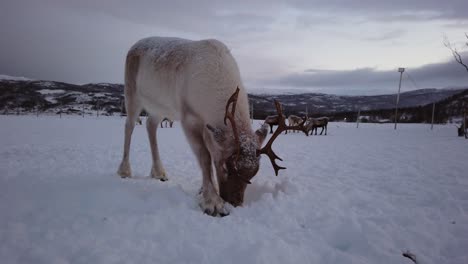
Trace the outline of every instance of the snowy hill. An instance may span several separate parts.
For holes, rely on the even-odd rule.
[[[99,109],[100,114],[109,115],[118,114],[122,111],[123,85],[119,84],[101,83],[78,85],[51,81],[31,80],[23,78],[5,76],[4,80],[0,78],[0,113],[34,113],[38,111],[42,114],[56,114],[60,112],[67,114],[97,114]],[[352,112],[354,114],[359,109],[363,111],[393,109],[395,104],[396,95],[356,96],[345,96],[311,93],[303,94],[271,94],[250,94],[249,99],[253,105],[255,118],[263,119],[268,115],[276,112],[274,107],[273,100],[279,100],[284,106],[285,114],[305,114],[307,108],[309,115],[321,115],[326,114],[332,117],[338,113]],[[402,93],[400,97],[400,108],[417,107],[440,101],[461,93],[468,89],[421,89]],[[389,115],[381,118],[391,118]]]
[[[321,113],[331,114],[341,112],[355,112],[359,109],[362,111],[372,110],[395,109],[396,94],[368,96],[344,96],[324,94],[305,93],[305,94],[273,95],[251,95],[251,99],[255,102],[254,107],[270,112],[274,112],[274,108],[271,103],[274,99],[278,100],[283,103],[286,112],[295,113],[305,113],[306,107],[309,114]],[[404,108],[421,106],[442,100],[464,91],[465,89],[422,89],[418,90],[401,93],[399,107]]]
[[[110,115],[121,112],[121,104],[123,97],[123,85],[119,84],[102,83],[78,85],[60,82],[35,80],[25,80],[12,78],[0,79],[0,111],[4,113],[36,113],[38,110],[42,114],[55,114],[61,112],[65,114],[82,114],[83,112],[87,115],[96,114],[98,108],[101,114]]]

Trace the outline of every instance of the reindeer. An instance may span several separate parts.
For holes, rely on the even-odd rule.
[[[307,125],[306,124],[307,133],[310,132],[311,132],[311,136],[313,132],[315,129],[315,135],[317,135],[317,128],[321,127],[322,129],[320,134],[321,136],[323,132],[325,129],[325,135],[327,135],[327,127],[329,120],[329,118],[327,117],[321,117],[317,118],[310,118],[308,119],[309,121]]]
[[[300,117],[295,115],[289,115],[288,118],[288,122],[289,126],[293,126],[298,125],[303,121],[303,118]],[[297,130],[293,130],[294,133]],[[287,133],[289,131],[286,131],[286,135]]]
[[[136,120],[136,124],[141,125],[142,125],[142,121],[139,115]]]
[[[270,129],[270,134],[273,134],[273,126],[278,126],[279,122],[280,119],[278,117],[280,116],[276,115],[269,115],[271,116],[267,116],[264,122],[264,124],[265,124],[269,125]],[[285,115],[282,115],[282,118],[285,119],[286,119]]]
[[[468,138],[468,130],[467,132],[468,126],[468,119],[465,114],[461,124],[459,127],[457,125],[457,129],[458,135],[459,137],[463,137]]]
[[[166,117],[161,121],[160,126],[161,124],[161,128],[163,128],[163,123],[165,123],[165,128],[167,128],[167,124],[169,123],[169,126],[171,129],[173,125],[173,121],[170,119]]]
[[[199,205],[206,214],[214,216],[224,216],[229,214],[225,201],[235,206],[242,205],[246,187],[259,170],[260,154],[267,154],[277,175],[279,170],[286,168],[276,165],[276,159],[281,159],[272,151],[272,144],[279,134],[288,129],[298,129],[307,134],[304,123],[293,127],[285,125],[285,120],[279,102],[274,102],[279,116],[277,129],[263,148],[261,146],[268,133],[268,126],[265,124],[255,131],[251,127],[247,94],[243,85],[237,64],[226,45],[214,39],[195,41],[176,38],[150,37],[139,41],[131,47],[127,54],[125,70],[125,105],[128,112],[125,127],[123,157],[117,173],[124,178],[132,176],[129,160],[129,152],[131,137],[138,114],[143,107],[149,114],[146,123],[152,157],[151,177],[163,181],[169,179],[160,159],[156,134],[158,125],[164,117],[174,120],[179,120],[190,146],[198,161],[203,177],[202,184],[199,194]],[[213,182],[213,164],[216,174],[218,186]]]

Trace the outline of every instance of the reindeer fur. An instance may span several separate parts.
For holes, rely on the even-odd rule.
[[[125,130],[123,158],[118,171],[121,177],[131,177],[131,170],[129,160],[129,151],[132,132],[139,113],[144,108],[149,115],[146,122],[152,157],[151,177],[164,181],[168,179],[166,171],[161,161],[156,136],[158,124],[166,117],[172,120],[179,120],[193,152],[198,160],[203,176],[199,205],[205,213],[212,215],[228,215],[224,202],[226,200],[236,206],[242,204],[246,184],[232,173],[232,156],[236,149],[230,123],[224,124],[224,116],[226,103],[238,86],[240,90],[234,118],[240,135],[240,156],[236,161],[237,171],[244,174],[244,178],[252,178],[258,171],[260,158],[256,152],[268,133],[266,124],[254,133],[251,126],[247,94],[242,83],[237,63],[226,46],[219,41],[213,39],[194,41],[177,38],[151,37],[140,40],[130,48],[126,57],[125,78],[125,103],[127,111]],[[214,165],[219,186],[216,188],[213,178],[212,164]],[[221,193],[217,193],[218,188]]]

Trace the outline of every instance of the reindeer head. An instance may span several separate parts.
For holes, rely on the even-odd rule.
[[[250,131],[242,131],[239,133],[234,117],[239,89],[238,87],[236,91],[231,97],[226,104],[226,109],[224,122],[227,127],[227,120],[229,120],[232,128],[232,133],[234,140],[234,144],[229,146],[225,145],[224,148],[229,150],[227,155],[222,159],[222,169],[216,171],[224,173],[223,177],[219,177],[220,196],[226,201],[235,206],[242,205],[246,187],[257,173],[259,169],[260,159],[260,154],[264,154],[268,155],[275,170],[275,174],[278,175],[278,171],[285,168],[277,165],[275,161],[277,159],[282,160],[273,151],[271,148],[273,142],[279,134],[288,129],[302,130],[307,135],[304,125],[305,119],[300,125],[294,126],[286,126],[280,103],[275,100],[275,105],[277,109],[279,118],[279,124],[277,129],[263,149],[261,146],[268,133],[268,124],[263,124],[262,127],[253,133]],[[230,141],[226,140],[226,133],[221,129],[212,127],[208,124],[207,127],[212,133],[216,142],[220,145],[225,144],[229,144]],[[231,112],[228,108],[232,105]]]

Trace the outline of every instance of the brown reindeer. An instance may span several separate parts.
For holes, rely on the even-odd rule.
[[[273,126],[277,126],[279,124],[279,120],[278,115],[269,115],[271,116],[267,116],[264,122],[264,124],[266,124],[270,126],[270,134],[274,133],[273,132]],[[286,119],[285,115],[282,115],[282,118],[285,119]]]
[[[138,117],[136,121],[136,122],[138,125],[142,125],[142,121],[140,117]]]
[[[164,127],[167,128],[168,126],[167,126],[169,122],[169,127],[172,128],[173,124],[173,121],[170,119],[166,117],[166,118],[163,119],[160,124],[161,128],[163,128],[163,122],[165,125]]]
[[[311,132],[311,136],[313,132],[315,129],[315,135],[317,135],[317,128],[321,127],[322,129],[320,133],[321,136],[323,132],[325,129],[325,135],[327,135],[327,127],[329,120],[329,118],[327,117],[321,117],[317,118],[309,118],[309,123],[306,125],[307,133]]]
[[[465,113],[464,118],[460,126],[457,126],[457,130],[458,134],[459,137],[463,137],[468,138],[468,119]]]

